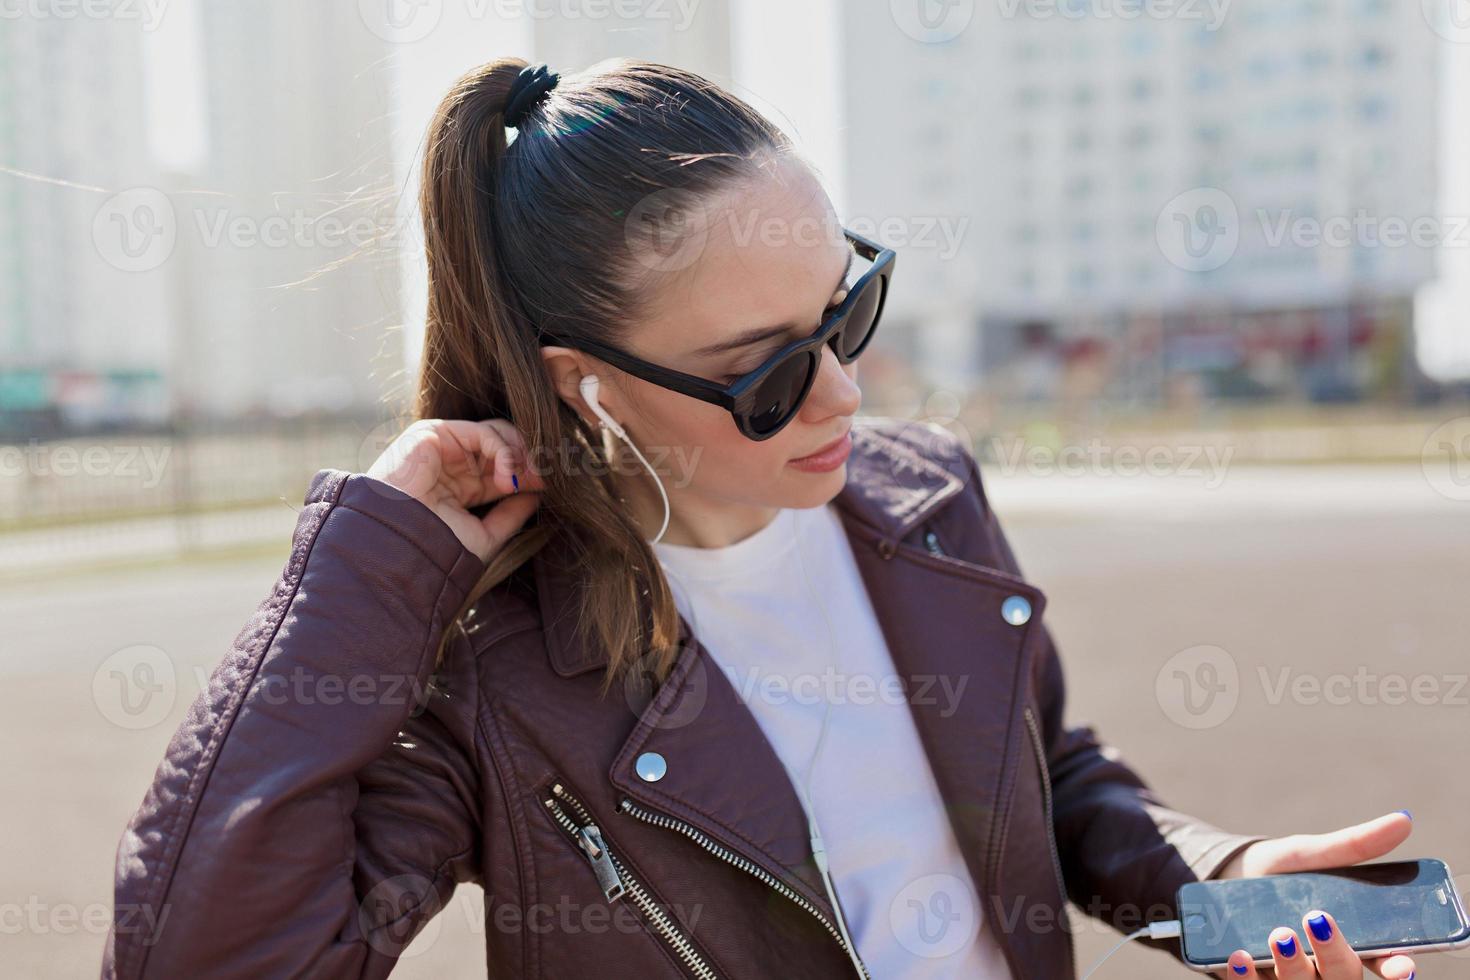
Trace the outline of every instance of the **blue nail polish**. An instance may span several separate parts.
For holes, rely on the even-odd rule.
[[[1401,813],[1406,816],[1412,821],[1413,817],[1412,813],[1406,809],[1402,809],[1396,812]]]
[[[518,493],[519,491],[519,484],[517,475],[513,473],[512,478],[514,490],[512,491]]]
[[[1248,972],[1248,968],[1243,965],[1232,965],[1233,971],[1238,975],[1244,975]]]
[[[1310,915],[1307,921],[1308,926],[1314,938],[1321,943],[1332,939],[1333,932],[1331,924],[1323,913],[1315,913]]]
[[[1276,946],[1282,958],[1289,959],[1295,956],[1297,949],[1295,935],[1276,941]]]

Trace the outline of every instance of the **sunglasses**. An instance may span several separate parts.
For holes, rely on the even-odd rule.
[[[770,355],[762,364],[726,385],[667,368],[589,339],[569,344],[550,334],[542,333],[542,342],[572,347],[592,354],[642,380],[723,407],[731,413],[741,434],[760,442],[775,435],[793,419],[812,388],[820,366],[823,344],[831,346],[840,364],[852,363],[868,346],[880,321],[897,253],[844,228],[844,235],[858,255],[872,263],[851,287],[841,304],[828,314],[812,336],[789,343]]]

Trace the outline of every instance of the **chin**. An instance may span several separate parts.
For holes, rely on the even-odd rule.
[[[784,506],[803,508],[823,506],[839,495],[846,483],[848,467],[845,461],[842,465],[833,470],[823,473],[798,472],[793,478],[791,497],[792,501]]]

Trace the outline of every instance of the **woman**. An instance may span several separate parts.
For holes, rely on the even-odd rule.
[[[816,177],[779,132],[740,101],[696,76],[657,64],[618,61],[571,79],[506,58],[466,74],[433,118],[422,178],[430,298],[416,421],[364,475],[324,468],[312,480],[286,569],[183,723],[118,849],[115,922],[103,971],[112,976],[383,976],[462,880],[483,885],[489,973],[533,977],[1073,976],[1066,898],[1123,930],[1174,916],[1174,891],[1187,880],[1348,864],[1385,853],[1409,834],[1409,817],[1396,814],[1330,835],[1269,840],[1228,834],[1167,808],[1088,730],[1063,727],[1063,676],[1042,615],[1045,596],[1021,576],[966,446],[936,427],[860,418],[856,363],[879,320],[894,254],[841,228]],[[1358,977],[1362,967],[1326,918],[1273,936],[1280,976]],[[1411,977],[1412,961],[1400,955],[1375,966],[1387,978]]]

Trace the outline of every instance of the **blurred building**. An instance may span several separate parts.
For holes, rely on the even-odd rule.
[[[110,18],[6,17],[0,24],[0,165],[10,171],[0,175],[0,428],[10,433],[52,431],[65,425],[87,426],[112,419],[159,419],[168,411],[163,367],[168,351],[167,287],[160,278],[135,276],[103,259],[100,247],[126,231],[97,220],[99,204],[112,189],[150,182],[157,176],[147,145],[141,94],[143,71],[137,22]]]
[[[1038,356],[1038,331],[1048,334],[1063,378],[1079,368],[1100,371],[1103,393],[1154,401],[1184,382],[1214,396],[1281,395],[1339,401],[1398,391],[1413,383],[1411,297],[1435,273],[1432,236],[1439,232],[1435,170],[1437,37],[1427,28],[1418,5],[1376,0],[1240,0],[1215,12],[1206,4],[1176,4],[1174,17],[1027,16],[1024,11],[998,25],[983,65],[991,122],[979,207],[985,215],[982,258],[985,370]]]
[[[148,5],[120,5],[106,16],[49,16],[45,6],[4,20],[0,35],[0,163],[16,172],[0,176],[0,424],[11,437],[78,429],[162,424],[181,415],[216,420],[376,414],[385,396],[404,388],[402,345],[389,329],[401,323],[396,248],[385,41],[368,29],[355,6],[200,0],[166,7],[158,24],[146,21]],[[178,139],[195,147],[183,156],[158,143]]]

